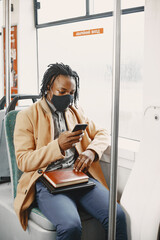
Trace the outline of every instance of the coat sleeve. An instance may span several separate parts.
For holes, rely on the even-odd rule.
[[[36,147],[35,135],[35,131],[32,122],[29,117],[25,111],[22,111],[18,113],[16,120],[15,128],[14,133],[14,142],[16,158],[18,167],[21,171],[26,172],[34,171],[40,168],[47,167],[51,162],[64,158],[64,157],[61,152],[59,147],[58,140],[54,140],[50,141],[47,145],[43,146],[38,149]]]
[[[93,121],[88,119],[88,127],[87,132],[92,141],[90,143],[87,148],[88,149],[94,150],[97,153],[98,157],[97,161],[98,160],[100,159],[104,151],[108,148],[109,144],[109,135],[106,129],[100,128],[97,127]]]
[[[95,151],[97,153],[98,157],[97,161],[99,159],[100,159],[103,153],[108,147],[110,143],[109,136],[109,134],[107,130],[103,128],[98,127],[94,122],[94,121],[88,118],[84,113],[83,109],[80,107],[78,107],[79,118],[80,122],[88,124],[85,134],[87,134],[91,141],[90,142],[86,149],[90,149]]]

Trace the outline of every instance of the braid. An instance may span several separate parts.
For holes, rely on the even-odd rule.
[[[72,77],[75,81],[76,85],[76,88],[74,96],[74,100],[75,106],[77,102],[79,97],[79,77],[77,73],[71,69],[68,65],[64,65],[63,63],[55,63],[57,64],[52,64],[48,65],[48,69],[45,72],[43,76],[41,87],[41,95],[44,96],[46,95],[48,90],[49,90],[53,83],[56,78],[60,75],[68,76]]]

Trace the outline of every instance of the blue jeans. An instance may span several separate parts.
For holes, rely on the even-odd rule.
[[[106,232],[106,238],[107,240],[108,230],[109,208],[109,191],[96,180],[94,179],[90,179],[96,183],[95,187],[91,189],[87,189],[79,191],[67,192],[69,193],[50,194],[46,187],[42,183],[38,181],[36,184],[36,199],[38,206],[41,211],[53,224],[56,228],[57,234],[57,240],[81,240],[81,230],[82,232],[81,222],[77,208],[77,205],[81,207],[92,216],[100,221],[104,228]],[[117,211],[116,234],[116,240],[127,240],[126,220],[124,213],[121,208],[119,204],[117,204]]]

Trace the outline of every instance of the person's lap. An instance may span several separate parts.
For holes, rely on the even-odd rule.
[[[96,180],[92,179],[96,184],[96,185],[92,190],[87,192],[83,195],[79,196],[79,202],[82,207],[92,216],[101,222],[101,223],[106,231],[107,235],[108,233],[109,213],[109,191],[100,183]],[[126,222],[125,215],[119,204],[117,202],[117,208],[116,235],[116,239],[126,240],[127,239],[127,235]]]
[[[95,188],[88,190],[89,189],[78,191],[65,193],[63,194],[50,194],[46,187],[44,187],[42,183],[38,182],[36,184],[36,199],[39,207],[43,214],[54,224],[60,235],[60,231],[61,232],[67,231],[67,229],[76,228],[79,236],[80,236],[81,232],[81,223],[77,207],[79,206],[82,208],[92,216],[100,221],[105,229],[107,234],[108,230],[109,208],[109,191],[96,180],[92,179],[96,184]],[[123,239],[123,240],[127,239],[126,234],[126,228],[125,217],[123,212],[117,203],[117,239]],[[62,237],[58,239],[63,239]]]
[[[74,218],[79,218],[79,214],[78,213],[76,204],[74,198],[69,194],[63,193],[65,194],[53,194],[49,193],[48,189],[40,182],[39,182],[37,183],[36,184],[36,199],[38,206],[42,212],[55,226],[67,216],[68,216],[68,220],[72,215],[76,217]]]

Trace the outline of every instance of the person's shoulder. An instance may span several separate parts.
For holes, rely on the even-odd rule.
[[[37,112],[38,107],[39,109],[40,103],[41,100],[38,100],[38,101],[27,107],[26,107],[18,112],[17,116],[22,118],[29,117],[30,119],[31,115],[32,117],[34,113]]]
[[[80,122],[84,122],[84,124],[87,120],[86,119],[86,115],[85,115],[83,110],[81,106],[80,105],[76,106],[73,105],[69,107],[69,110],[73,116],[74,115],[77,119],[79,119]]]
[[[79,105],[75,106],[76,105],[71,105],[69,109],[74,112],[81,114],[84,114],[84,112],[83,108]]]

